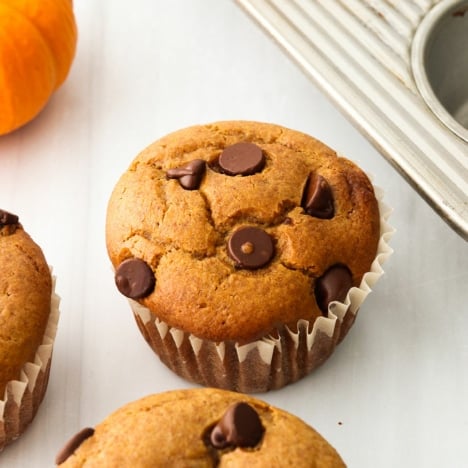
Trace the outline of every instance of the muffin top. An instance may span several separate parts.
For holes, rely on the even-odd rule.
[[[327,315],[329,301],[344,299],[350,287],[358,285],[375,257],[380,231],[378,206],[371,183],[357,166],[312,137],[277,125],[253,122],[233,121],[192,127],[175,132],[155,142],[138,155],[116,185],[109,201],[106,226],[107,249],[116,273],[116,284],[122,293],[149,308],[154,315],[168,324],[201,338],[216,341],[234,340],[241,343],[263,337],[278,327],[286,325],[295,330],[298,319],[313,321],[320,315]]]
[[[59,454],[56,461],[61,467],[145,467],[174,466],[209,467],[287,466],[318,468],[345,467],[344,463],[333,447],[313,429],[297,417],[257,399],[237,393],[207,388],[172,391],[150,396],[126,405],[112,414],[95,428],[86,428],[76,435]]]
[[[3,399],[6,383],[19,378],[21,370],[25,363],[33,361],[37,349],[42,342],[50,311],[52,284],[51,276],[47,263],[41,250],[23,229],[17,216],[0,209],[0,372],[0,399]]]

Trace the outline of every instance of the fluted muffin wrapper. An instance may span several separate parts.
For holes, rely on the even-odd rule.
[[[364,274],[360,286],[351,288],[343,302],[335,301],[329,304],[327,317],[323,316],[316,319],[312,325],[306,320],[299,320],[295,331],[285,327],[276,330],[276,336],[270,335],[244,345],[229,341],[218,343],[200,338],[171,326],[155,317],[150,310],[135,301],[129,301],[140,330],[148,343],[164,363],[178,375],[198,384],[248,393],[257,393],[280,388],[305,376],[325,361],[332,353],[336,346],[345,336],[355,320],[358,310],[376,282],[384,273],[382,266],[393,252],[388,243],[395,230],[386,222],[392,210],[382,202],[383,192],[378,187],[374,188],[380,211],[380,237],[376,255],[369,272]]]
[[[42,343],[38,348],[33,362],[29,362],[24,365],[18,380],[12,380],[7,383],[4,396],[0,401],[0,452],[7,445],[21,435],[34,418],[47,389],[53,349],[60,312],[59,310],[60,298],[55,291],[55,276],[52,276],[51,308],[48,321],[43,338]]]

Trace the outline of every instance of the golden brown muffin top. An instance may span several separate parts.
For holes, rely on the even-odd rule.
[[[336,468],[345,466],[335,449],[317,432],[297,417],[257,399],[237,393],[207,388],[172,391],[150,396],[126,405],[112,414],[94,429],[88,428],[78,434],[64,451],[59,454],[57,462],[62,462],[61,467],[117,467],[121,468],[166,467],[225,467],[283,467]]]
[[[265,336],[276,327],[286,325],[294,329],[299,319],[313,320],[326,312],[329,300],[343,299],[349,287],[358,285],[375,257],[380,231],[378,206],[371,183],[357,166],[310,136],[272,124],[237,121],[192,127],[175,132],[155,142],[138,155],[117,183],[109,202],[106,231],[108,253],[117,272],[116,281],[121,292],[149,308],[155,316],[172,326],[204,339],[216,341],[233,340],[244,342]]]
[[[3,399],[6,383],[19,378],[21,370],[25,363],[33,361],[37,349],[41,344],[50,313],[52,283],[51,276],[47,263],[41,250],[23,229],[16,216],[0,209],[0,366],[0,399]]]

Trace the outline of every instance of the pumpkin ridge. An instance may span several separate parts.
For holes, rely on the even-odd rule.
[[[56,88],[57,76],[57,60],[53,52],[49,43],[44,36],[43,32],[37,26],[29,16],[27,15],[20,9],[8,2],[4,2],[1,0],[0,1],[5,7],[15,11],[19,15],[37,32],[48,51],[51,59],[54,65],[54,73],[55,77],[54,82],[54,89]]]
[[[14,118],[12,118],[13,114],[12,110],[14,106],[13,105],[13,96],[9,93],[3,93],[4,102],[4,106],[2,110],[2,114],[0,117],[0,135],[2,135],[4,128],[16,128],[17,125]],[[7,80],[6,74],[3,69],[3,67],[0,67],[0,89],[5,89]],[[5,122],[4,123],[5,115],[9,116],[9,121]],[[0,92],[0,99],[2,98],[2,94]],[[5,102],[6,99],[9,102]]]
[[[31,28],[31,23],[21,12],[7,4],[0,2],[0,16],[7,20],[2,31],[0,62],[2,69],[3,83],[1,95],[3,101],[8,100],[10,107],[9,112],[2,108],[2,116],[0,116],[0,134],[7,133],[20,127],[33,118],[42,110],[54,89],[54,84],[56,77],[56,73],[49,48],[35,27]],[[18,29],[22,42],[18,41],[11,32]],[[33,60],[34,66],[29,69],[23,65]],[[9,124],[4,123],[8,120]]]
[[[55,65],[57,78],[54,90],[56,90],[65,80],[69,72],[76,52],[77,36],[78,35],[76,22],[73,10],[73,2],[70,0],[40,0],[40,2],[31,2],[31,0],[0,0],[0,2],[8,5],[17,10],[32,23],[50,49]]]

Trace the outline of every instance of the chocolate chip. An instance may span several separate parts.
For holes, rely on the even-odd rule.
[[[0,227],[8,225],[13,225],[17,224],[19,220],[18,216],[8,212],[0,209]]]
[[[223,416],[213,429],[211,433],[210,440],[211,444],[217,449],[221,449],[234,446],[239,447],[255,447],[260,441],[263,435],[264,429],[257,413],[248,403],[240,402],[232,405],[228,408]]]
[[[253,143],[245,142],[240,142],[227,147],[224,150],[219,157],[218,163],[221,169],[225,174],[233,176],[238,175],[247,176],[261,171],[265,164],[265,158],[262,149]]]
[[[353,285],[351,272],[346,266],[337,264],[331,267],[317,280],[315,288],[315,293],[317,304],[325,315],[327,312],[329,303],[333,301],[343,301],[345,298],[349,290]]]
[[[301,205],[307,214],[322,219],[331,219],[334,215],[334,201],[332,191],[326,179],[318,174],[311,173],[308,178],[303,194]]]
[[[252,227],[243,227],[234,232],[228,242],[228,252],[231,257],[236,263],[238,267],[249,269],[257,269],[262,267],[268,263],[272,258],[274,254],[274,247],[273,240],[270,235],[260,228]]]
[[[87,438],[91,437],[94,433],[94,429],[89,427],[83,429],[72,437],[65,445],[57,455],[55,461],[56,465],[59,465],[65,462]]]
[[[151,269],[147,263],[140,259],[136,258],[131,258],[122,262],[117,269],[115,275],[115,282],[120,292],[127,297],[134,299],[137,299],[148,295],[153,291],[155,284],[155,278]]]
[[[195,159],[190,162],[184,166],[178,168],[170,169],[166,172],[167,178],[172,179],[178,179],[180,185],[185,189],[189,190],[193,190],[198,189],[201,183],[204,174],[206,169],[206,164],[204,160],[199,159]]]

